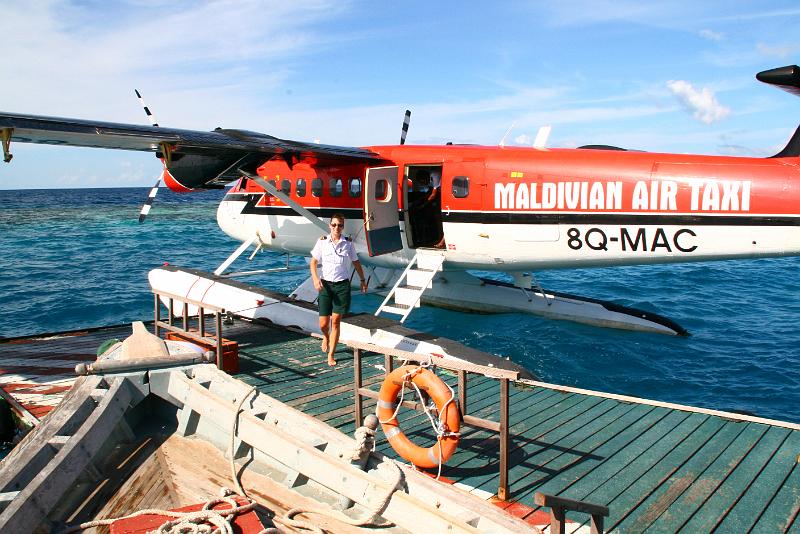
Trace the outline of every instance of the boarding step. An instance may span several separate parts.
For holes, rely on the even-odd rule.
[[[445,256],[444,251],[434,250],[429,251],[420,249],[404,271],[398,278],[396,283],[376,312],[376,316],[382,312],[386,312],[401,315],[400,322],[404,322],[413,308],[420,306],[420,302],[423,292],[432,287],[432,282],[437,273],[441,271]]]
[[[395,314],[403,316],[406,316],[412,307],[406,305],[396,304],[394,305],[387,305],[382,307],[381,311]]]

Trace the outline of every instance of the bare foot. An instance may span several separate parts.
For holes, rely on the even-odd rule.
[[[321,346],[321,351],[323,352],[327,352],[328,350],[328,340],[326,336],[325,335],[322,339]]]
[[[333,356],[333,354],[328,354],[328,362],[327,362],[329,366],[335,366],[337,363]]]

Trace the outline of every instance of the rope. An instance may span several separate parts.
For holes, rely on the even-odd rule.
[[[364,426],[360,426],[354,433],[354,437],[356,441],[356,445],[351,453],[350,460],[355,461],[361,459],[366,454],[374,450],[375,443],[374,438],[376,434],[376,430]]]
[[[121,517],[90,521],[65,530],[60,534],[67,534],[84,530],[90,528],[110,525],[117,521],[148,515],[159,515],[174,518],[164,523],[153,532],[160,534],[175,534],[187,532],[229,534],[235,534],[230,521],[237,515],[251,510],[256,507],[256,503],[249,499],[247,504],[239,505],[234,498],[230,496],[234,493],[226,488],[221,488],[222,497],[212,499],[205,503],[201,510],[190,512],[177,512],[168,510],[152,509],[144,509]],[[210,507],[226,502],[232,508],[220,510],[215,510]],[[206,523],[210,523],[217,528],[213,528]]]
[[[387,469],[390,465],[393,469],[394,476],[389,488],[383,498],[374,506],[370,508],[363,518],[359,519],[354,519],[347,516],[342,513],[331,510],[317,509],[309,509],[295,508],[287,512],[283,518],[276,517],[272,520],[284,524],[290,524],[294,526],[304,525],[306,524],[294,520],[293,517],[300,514],[314,514],[321,515],[335,519],[343,523],[353,526],[365,526],[374,525],[376,520],[385,510],[395,491],[402,480],[402,472],[394,461],[387,459],[377,467]],[[315,532],[324,533],[321,529],[309,525],[309,527],[313,527]],[[286,520],[291,521],[291,523],[285,523]]]
[[[237,434],[238,426],[239,414],[245,401],[252,393],[256,391],[256,387],[252,386],[245,395],[242,396],[235,409],[232,424],[230,435],[230,443],[229,452],[230,458],[231,476],[235,483],[240,494],[245,497],[249,498],[241,484],[237,475],[234,454],[234,448],[235,438]]]

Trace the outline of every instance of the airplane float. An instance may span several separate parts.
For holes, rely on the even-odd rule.
[[[345,214],[346,227],[369,274],[371,288],[388,294],[379,311],[406,315],[419,302],[471,312],[525,312],[597,325],[672,334],[686,334],[679,325],[659,315],[589,298],[544,291],[531,273],[536,270],[800,255],[800,127],[783,150],[767,158],[648,153],[598,145],[569,149],[470,145],[416,146],[404,144],[410,115],[407,111],[400,145],[354,148],[290,141],[251,131],[218,128],[210,132],[0,113],[0,130],[5,162],[11,161],[11,142],[26,142],[155,152],[164,164],[163,180],[174,191],[186,192],[221,187],[236,180],[219,205],[217,217],[220,229],[243,244],[214,274],[170,268],[155,270],[149,277],[154,289],[197,285],[198,279],[218,277],[250,246],[307,256],[315,241],[328,232],[327,219],[336,212]],[[758,73],[757,79],[800,96],[800,67],[787,66]],[[477,278],[467,271],[500,271],[511,275],[513,284]],[[292,293],[291,301],[313,301],[316,295],[309,280]]]

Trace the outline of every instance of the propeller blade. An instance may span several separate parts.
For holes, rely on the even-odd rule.
[[[157,127],[159,126],[154,116],[149,109],[138,90],[135,89],[135,93],[141,104],[152,126]]]
[[[159,186],[162,178],[159,178],[156,183],[150,191],[147,199],[141,209],[139,215],[138,222],[141,223],[144,221],[150,210],[158,191]]]
[[[411,112],[410,110],[406,110],[401,134],[400,145],[404,145],[405,143],[410,121]]]

